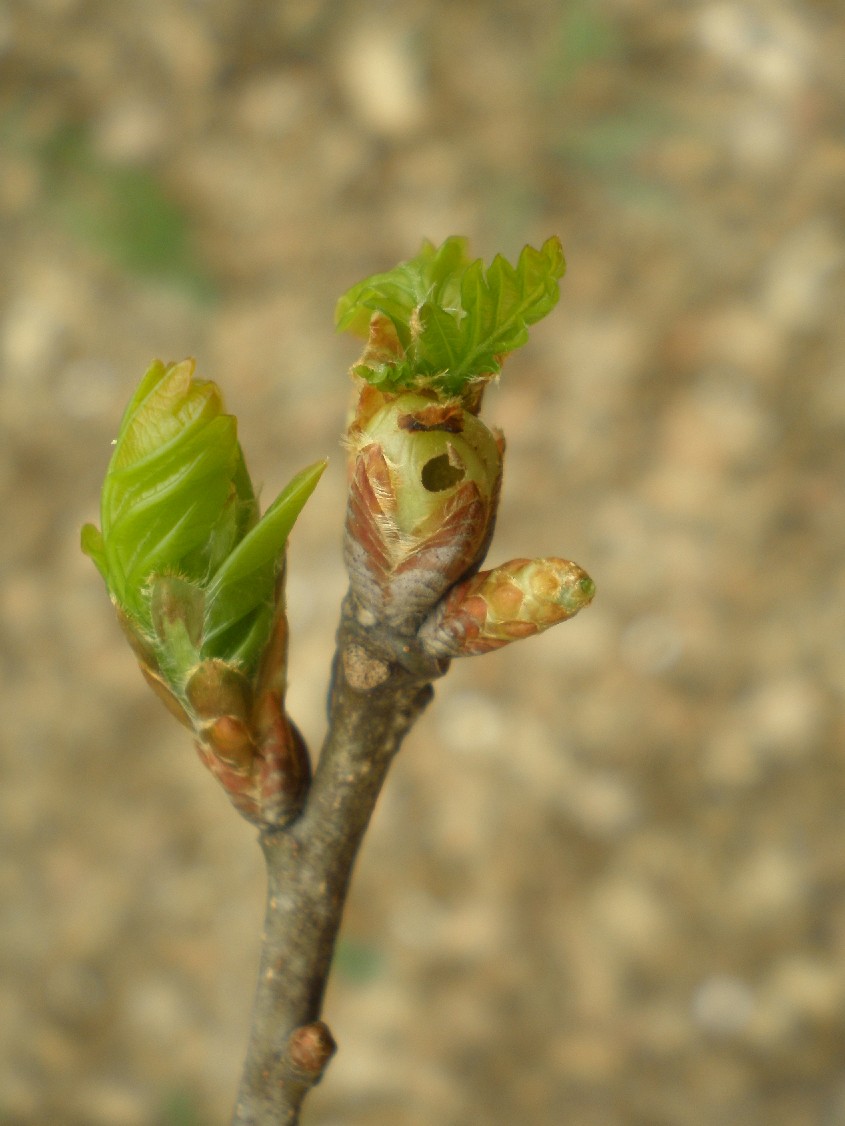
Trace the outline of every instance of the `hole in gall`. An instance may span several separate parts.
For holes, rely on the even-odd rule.
[[[421,473],[421,481],[426,490],[433,492],[438,492],[454,487],[463,479],[465,472],[463,467],[452,463],[446,452],[426,462]]]

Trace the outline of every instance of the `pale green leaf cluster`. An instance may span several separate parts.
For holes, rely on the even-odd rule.
[[[387,272],[369,277],[351,288],[337,303],[336,326],[367,338],[374,317],[388,320],[398,343],[393,356],[364,357],[354,370],[357,374],[386,391],[431,386],[447,394],[459,394],[470,381],[498,374],[504,357],[527,341],[528,327],[541,319],[556,305],[559,295],[559,280],[565,272],[565,260],[559,239],[550,237],[539,250],[526,245],[514,266],[499,254],[487,268],[481,259],[469,258],[467,239],[453,235],[438,247],[425,241],[418,255]]]
[[[290,530],[326,465],[321,461],[297,474],[260,519],[257,501],[238,440],[236,418],[226,413],[216,384],[193,378],[194,361],[168,365],[154,361],[124,413],[101,494],[101,531],[89,523],[82,530],[82,545],[102,574],[113,600],[147,641],[172,652],[159,652],[161,666],[183,666],[187,661],[218,657],[252,668],[268,638],[273,616],[275,585]]]

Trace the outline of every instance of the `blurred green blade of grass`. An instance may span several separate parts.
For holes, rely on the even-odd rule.
[[[203,1119],[201,1115],[199,1101],[194,1094],[186,1090],[176,1089],[166,1095],[158,1118],[158,1126],[203,1126]]]
[[[382,953],[374,946],[362,941],[343,937],[338,943],[335,954],[335,969],[349,984],[364,985],[378,978],[384,970],[384,961]]]
[[[541,79],[546,89],[557,89],[568,84],[582,69],[594,63],[618,59],[623,52],[623,42],[621,34],[614,24],[590,3],[577,2],[564,7],[555,33],[551,41],[545,64],[541,71]]]
[[[668,128],[667,123],[660,117],[640,107],[633,107],[606,117],[586,122],[582,127],[569,129],[561,140],[559,151],[573,161],[600,171],[610,171],[638,156],[646,146],[666,133]]]
[[[171,283],[203,300],[212,300],[216,287],[195,250],[189,215],[186,210],[170,197],[154,175],[145,169],[108,163],[94,152],[83,129],[68,125],[56,132],[43,147],[41,153],[48,190],[48,198],[58,220],[72,233],[103,254],[127,272],[143,278]]]
[[[578,169],[595,179],[608,195],[620,203],[660,213],[673,212],[678,206],[677,192],[655,172],[650,162],[650,148],[675,130],[675,124],[668,115],[647,106],[640,105],[625,108],[602,118],[591,118],[570,125],[562,134],[556,146],[556,155],[567,168]]]

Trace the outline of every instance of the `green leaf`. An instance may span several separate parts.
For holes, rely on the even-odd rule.
[[[191,214],[155,175],[140,167],[110,162],[99,157],[86,128],[68,124],[60,124],[53,135],[38,143],[32,155],[40,162],[48,207],[52,215],[73,234],[128,271],[143,278],[178,287],[203,301],[214,297],[214,284],[198,252]]]
[[[120,426],[111,465],[112,472],[131,466],[135,470],[149,458],[157,458],[176,445],[184,443],[203,428],[207,422],[219,416],[223,409],[222,396],[214,383],[193,378],[194,362],[186,361],[166,367],[155,360],[130,402]]]
[[[559,295],[558,280],[565,272],[565,262],[559,241],[552,237],[539,251],[529,246],[523,248],[516,269],[498,254],[485,275],[479,261],[467,270],[463,279],[461,293],[465,314],[462,324],[462,354],[460,362],[449,371],[449,381],[455,390],[467,375],[499,372],[502,357],[524,344],[528,337],[528,327],[546,316],[557,302]]]
[[[354,365],[351,370],[356,375],[370,383],[385,390],[392,390],[415,387],[416,378],[410,363],[404,359],[396,362],[362,363]]]
[[[288,536],[298,516],[324,471],[327,462],[321,460],[297,474],[279,495],[261,519],[231,553],[212,578],[207,588],[203,656],[215,655],[206,647],[263,603],[272,604],[274,582]]]
[[[81,530],[81,548],[84,554],[91,558],[104,580],[108,581],[108,571],[103,538],[100,530],[90,523],[86,523]]]
[[[164,449],[161,454],[147,458],[142,466],[108,476],[104,488],[103,530],[109,570],[114,580],[114,592],[127,609],[137,611],[142,603],[141,591],[150,574],[158,570],[184,570],[190,577],[203,579],[208,565],[200,561],[196,572],[187,572],[186,558],[199,551],[198,561],[206,557],[211,537],[230,496],[233,465],[237,455],[236,424],[232,416],[221,415],[209,422],[200,432],[172,449]]]
[[[412,337],[411,322],[415,310],[427,300],[434,300],[443,307],[459,308],[459,280],[462,272],[469,265],[468,240],[453,235],[437,248],[425,239],[418,256],[399,264],[390,271],[369,277],[351,288],[337,303],[335,318],[337,328],[364,337],[368,335],[369,323],[373,312],[382,312],[393,321],[403,345],[407,348]]]
[[[390,318],[406,355],[370,361],[367,352],[353,371],[378,386],[395,389],[432,385],[447,393],[458,394],[469,381],[498,373],[504,356],[526,342],[529,328],[553,308],[559,297],[559,280],[565,272],[565,258],[558,238],[549,238],[539,250],[526,245],[515,266],[498,254],[486,270],[481,259],[470,260],[465,239],[454,236],[436,248],[426,241],[417,257],[398,265],[394,270],[363,280],[340,299],[336,312],[337,327],[366,337],[374,312]]]
[[[273,629],[274,616],[285,606],[278,582],[286,541],[295,521],[325,468],[325,461],[306,468],[292,480],[260,520],[257,501],[237,437],[237,420],[224,412],[222,397],[215,384],[193,378],[193,360],[175,364],[153,363],[139,385],[123,417],[101,495],[101,532],[90,523],[82,529],[82,547],[98,567],[147,671],[163,679],[171,696],[185,703],[185,686],[192,669],[204,657],[219,657],[250,675],[256,668]]]
[[[152,621],[155,633],[162,644],[158,648],[161,670],[174,685],[181,686],[190,670],[198,663],[203,614],[204,598],[201,587],[176,575],[155,575],[152,579],[149,598]]]
[[[425,302],[419,308],[418,317],[421,330],[413,351],[416,358],[415,369],[431,374],[456,371],[461,364],[465,347],[463,328],[454,314],[430,302]]]
[[[219,634],[204,646],[203,653],[205,657],[221,657],[229,664],[248,671],[255,667],[266,645],[271,633],[276,609],[271,603],[263,603],[250,614]]]

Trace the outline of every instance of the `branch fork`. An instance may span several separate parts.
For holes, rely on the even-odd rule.
[[[233,1118],[234,1126],[296,1126],[304,1098],[325,1072],[336,1045],[320,1013],[354,861],[393,757],[454,658],[485,653],[571,617],[592,600],[595,586],[580,566],[558,558],[517,559],[481,572],[493,533],[502,480],[505,439],[479,418],[486,385],[499,374],[505,355],[526,341],[528,327],[553,308],[565,265],[558,240],[523,250],[515,266],[497,256],[489,268],[468,257],[465,239],[451,238],[437,248],[426,242],[416,258],[355,285],[338,304],[338,325],[365,337],[364,352],[352,369],[357,394],[345,441],[350,474],[343,550],[350,586],[343,604],[329,692],[329,729],[313,775],[308,749],[285,709],[288,637],[284,590],[286,540],[326,464],[321,461],[298,473],[262,517],[237,438],[236,424],[215,385],[194,378],[194,361],[152,365],[124,414],[101,495],[101,530],[86,524],[82,545],[100,570],[143,674],[167,707],[194,735],[199,756],[242,815],[256,826],[269,873],[265,925],[249,1045]]]

